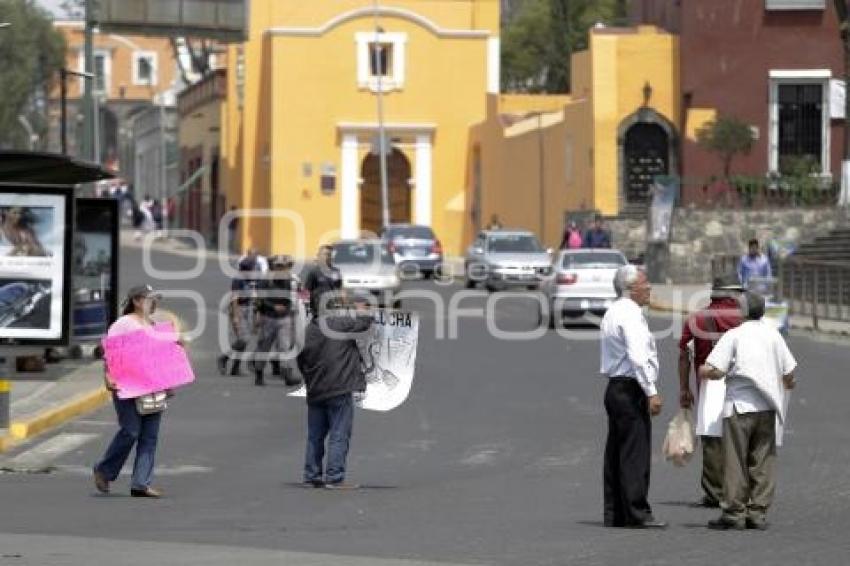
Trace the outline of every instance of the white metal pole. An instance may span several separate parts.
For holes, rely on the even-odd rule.
[[[374,66],[377,73],[377,90],[378,138],[381,192],[382,198],[382,227],[386,228],[390,222],[390,207],[388,190],[387,167],[387,148],[384,123],[383,90],[382,71],[380,57],[381,53],[378,0],[373,0],[375,31]],[[386,58],[388,66],[390,59]]]
[[[160,105],[160,150],[161,158],[160,189],[160,202],[163,234],[167,237],[168,223],[169,225],[167,199],[168,199],[167,180],[167,156],[166,121],[166,114],[164,105]]]

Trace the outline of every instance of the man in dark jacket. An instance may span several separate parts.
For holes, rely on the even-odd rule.
[[[611,240],[609,232],[603,227],[602,217],[597,216],[592,227],[585,233],[583,245],[584,248],[611,248]]]
[[[696,371],[704,364],[718,339],[727,331],[740,325],[742,321],[738,297],[744,290],[733,276],[718,276],[713,282],[710,303],[705,309],[690,315],[684,324],[679,344],[680,349],[679,368],[680,394],[680,407],[689,408],[694,405],[695,397],[693,391],[699,391],[699,381],[696,377]],[[711,508],[718,508],[722,499],[723,467],[722,437],[700,436],[703,449],[701,484],[705,495],[696,505]],[[697,387],[692,391],[690,385],[691,365],[691,348],[693,352],[693,363],[695,379]]]
[[[332,265],[332,246],[322,245],[319,250],[316,264],[307,274],[304,281],[304,288],[310,293],[309,302],[312,317],[318,316],[323,305],[333,294],[339,292],[342,286],[342,278],[339,270]]]
[[[307,391],[308,415],[308,434],[305,460],[304,485],[340,489],[356,487],[345,483],[346,463],[353,422],[354,404],[353,393],[366,391],[366,382],[356,338],[365,337],[375,320],[368,308],[368,299],[356,298],[354,312],[329,312],[313,319],[307,326],[304,347],[296,360],[304,379]],[[323,475],[323,462],[327,438],[327,466]]]

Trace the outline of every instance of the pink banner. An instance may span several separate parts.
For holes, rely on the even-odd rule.
[[[122,399],[135,398],[146,394],[174,388],[194,382],[194,374],[187,355],[183,347],[176,343],[178,337],[171,322],[156,324],[152,330],[140,330],[104,338],[102,342],[104,349],[108,373],[113,381],[118,387],[118,397]]]

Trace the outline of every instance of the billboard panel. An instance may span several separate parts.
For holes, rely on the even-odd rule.
[[[101,0],[101,8],[98,15],[98,27],[104,31],[159,36],[181,36],[214,39],[224,42],[241,42],[247,40],[247,33],[249,0]]]
[[[0,183],[0,345],[66,345],[69,335],[70,286],[69,277],[71,258],[72,213],[71,189]]]
[[[75,202],[75,221],[72,275],[73,279],[73,336],[75,341],[98,340],[105,335],[109,325],[117,319],[118,260],[119,256],[119,209],[117,200],[105,198],[78,198]]]

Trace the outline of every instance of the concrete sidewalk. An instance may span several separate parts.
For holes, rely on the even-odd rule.
[[[710,295],[710,285],[683,285],[653,284],[650,306],[654,310],[687,314],[702,309],[709,303]],[[844,336],[850,336],[850,323],[822,318],[818,321],[818,329],[814,328],[812,317],[808,315],[797,315],[793,314],[788,318],[791,329],[813,331]]]
[[[101,406],[109,400],[109,394],[103,386],[103,362],[90,360],[64,360],[55,364],[48,364],[46,372],[18,374],[11,378],[11,421],[8,429],[0,429],[0,454],[38,435]]]

